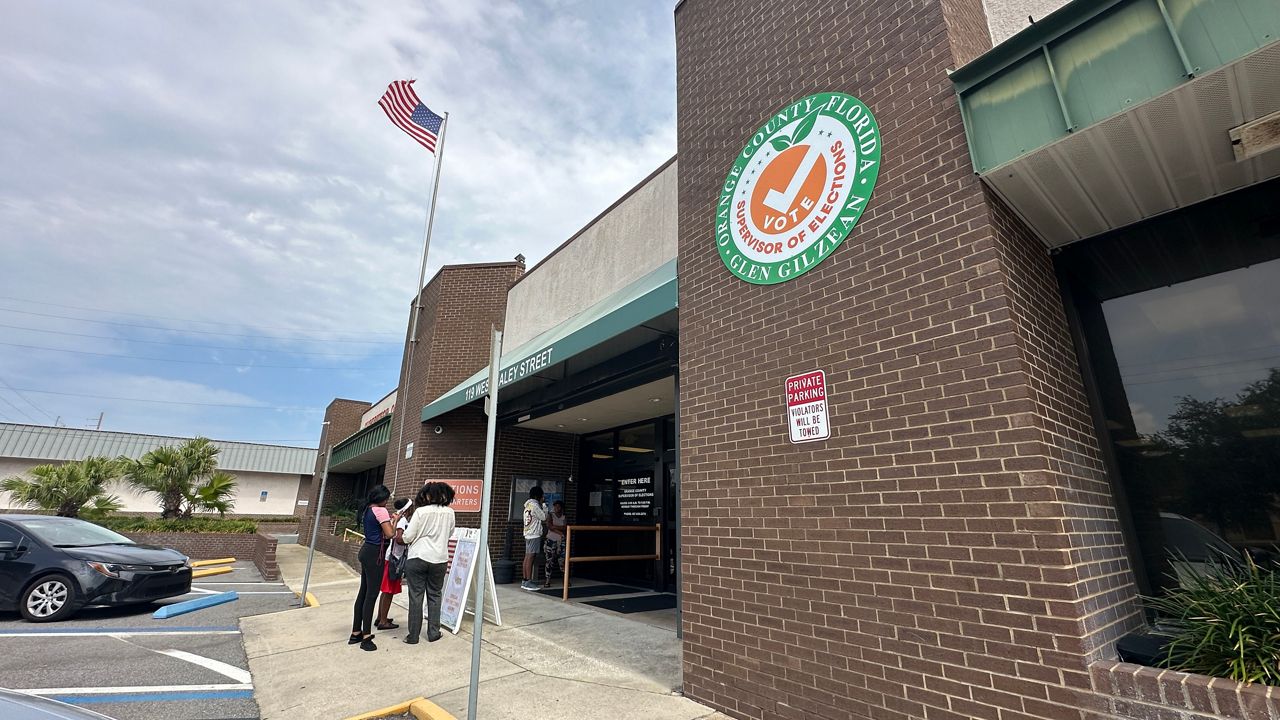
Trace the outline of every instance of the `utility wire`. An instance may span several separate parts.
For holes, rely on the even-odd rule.
[[[1121,373],[1121,377],[1127,380],[1132,378],[1145,377],[1202,369],[1249,363],[1263,363],[1269,366],[1274,365],[1272,361],[1280,359],[1280,356],[1273,355],[1254,358],[1244,358],[1194,365],[1190,365],[1138,372],[1129,374]]]
[[[240,323],[224,321],[203,320],[120,311],[104,310],[100,308],[94,308],[45,302],[9,296],[0,296],[0,300],[9,300],[28,304],[116,315],[120,315],[203,324],[227,325],[259,330],[294,331],[296,328],[245,325]],[[387,331],[385,332],[370,332],[365,334],[372,336],[381,335],[399,337],[401,333]]]
[[[269,406],[222,403],[208,403],[162,400],[143,398],[134,398],[72,393],[25,388],[14,388],[22,391],[40,394],[71,397],[162,404],[192,406],[232,408],[262,410],[279,410],[315,412],[321,412],[320,408],[304,406]]]
[[[2,395],[0,395],[0,399],[16,411],[33,423],[40,424],[37,420]]]
[[[180,359],[115,354],[78,350],[0,342],[0,346],[37,350],[90,355],[111,358],[165,362],[174,363],[207,365],[231,367],[236,366],[247,366],[255,369],[260,368],[307,370],[339,370],[372,371],[378,368],[346,366],[319,366],[260,364],[249,362],[186,360]]]
[[[19,310],[8,308],[0,308],[0,312],[7,312],[39,317],[60,319],[133,328],[185,334],[196,334],[248,338],[253,339],[296,342],[303,341],[382,345],[396,344],[395,340],[363,340],[306,336],[278,336],[232,333],[137,324],[53,314]]]
[[[255,352],[328,357],[398,357],[398,355],[384,354],[375,355],[368,353],[328,353],[270,349],[233,346],[208,345],[193,343],[182,343],[111,336],[104,336],[36,328],[0,323],[0,328],[6,328],[34,332],[86,338],[158,345],[210,349],[235,350],[247,352]]]
[[[6,381],[2,378],[0,378],[0,383],[12,391],[21,399],[33,408],[41,413],[51,420],[56,420],[56,416],[46,411],[14,388]]]

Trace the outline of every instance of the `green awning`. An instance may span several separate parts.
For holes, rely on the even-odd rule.
[[[1152,99],[1275,42],[1280,35],[1280,4],[1272,0],[1074,0],[951,74],[955,83],[975,171],[983,174]],[[1200,103],[1224,103],[1214,95],[1207,95]]]
[[[677,283],[676,260],[673,259],[656,270],[577,315],[544,332],[516,348],[503,352],[499,374],[499,389],[601,344],[619,334],[657,317],[677,307]],[[489,369],[487,365],[463,382],[424,407],[421,416],[423,422],[462,406],[487,394]]]
[[[333,447],[329,462],[329,470],[339,472],[359,471],[385,463],[386,448],[389,442],[393,415],[389,414],[344,439]],[[352,466],[349,470],[343,467],[348,464]]]

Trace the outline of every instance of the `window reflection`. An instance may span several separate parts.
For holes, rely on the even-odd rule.
[[[1280,527],[1276,493],[1280,492],[1280,259],[1103,302],[1102,307],[1121,388],[1101,386],[1102,393],[1123,392],[1126,403],[1110,403],[1107,421],[1150,582],[1159,588],[1184,569],[1169,559],[1173,555],[1193,563],[1215,535],[1238,549],[1273,547]]]

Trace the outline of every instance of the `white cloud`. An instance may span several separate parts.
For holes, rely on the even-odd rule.
[[[315,352],[327,345],[307,340],[319,334],[380,335],[398,343],[417,271],[431,156],[388,122],[375,104],[389,80],[417,76],[417,92],[434,109],[451,113],[430,270],[444,263],[506,260],[521,252],[534,263],[675,152],[672,5],[662,0],[641,4],[570,2],[329,3],[103,4],[85,1],[12,5],[0,30],[0,85],[6,88],[0,123],[0,295],[122,312],[237,323],[217,326],[134,318],[137,323],[170,326],[174,334],[95,326],[0,312],[0,323],[134,337],[234,341],[190,333],[193,328],[253,334],[259,326],[296,339],[289,346]],[[32,388],[65,389],[82,365],[14,357],[0,367]],[[322,404],[345,388],[321,383],[274,389],[268,404]],[[41,344],[104,351],[90,340],[44,336]],[[103,342],[109,353],[149,354],[155,347]],[[394,384],[394,370],[359,387]],[[17,343],[15,331],[0,328],[0,341]],[[33,310],[33,306],[0,300],[0,307]],[[104,317],[54,308],[52,314]]]

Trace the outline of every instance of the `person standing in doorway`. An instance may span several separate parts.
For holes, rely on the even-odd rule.
[[[550,586],[553,570],[558,568],[560,572],[564,573],[565,542],[568,521],[564,511],[564,503],[557,499],[553,504],[547,523],[548,527],[543,549],[544,582],[541,587],[546,588]]]
[[[455,527],[455,512],[450,506],[456,495],[451,485],[444,482],[433,482],[425,484],[415,499],[415,508],[411,521],[401,536],[408,545],[405,578],[409,587],[409,611],[408,628],[404,643],[418,644],[422,625],[424,595],[427,605],[427,640],[432,643],[441,638],[440,623],[442,593],[449,556],[448,544]]]
[[[543,489],[539,485],[535,485],[529,489],[529,496],[523,507],[523,535],[526,545],[522,570],[523,574],[522,589],[536,592],[539,588],[537,581],[533,579],[533,573],[536,557],[541,551],[544,524],[547,518],[547,510],[542,501],[544,496]]]
[[[372,623],[382,579],[384,543],[393,536],[390,514],[385,506],[391,494],[386,485],[378,484],[369,491],[365,503],[357,514],[357,518],[363,530],[364,540],[358,555],[361,573],[360,586],[354,602],[353,625],[348,644],[359,644],[362,650],[373,651],[377,649],[373,642]]]

